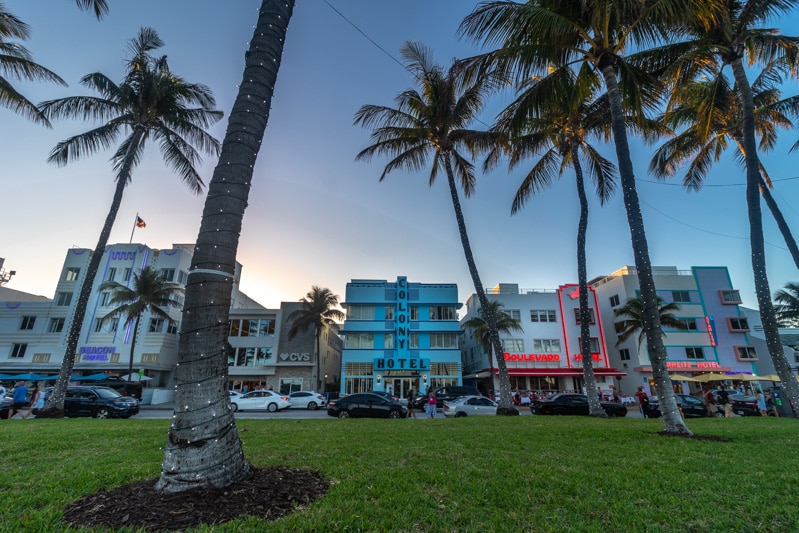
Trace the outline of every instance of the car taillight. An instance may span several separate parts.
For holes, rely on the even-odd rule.
[[[328,403],[329,407],[335,407],[336,403],[337,404],[336,400],[334,400]]]

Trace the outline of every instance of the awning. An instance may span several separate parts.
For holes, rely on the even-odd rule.
[[[580,377],[584,375],[583,369],[577,368],[508,368],[509,375],[514,376],[547,377]],[[614,368],[594,368],[594,375],[602,377],[625,377],[627,374]],[[494,369],[494,373],[498,375],[498,369]]]

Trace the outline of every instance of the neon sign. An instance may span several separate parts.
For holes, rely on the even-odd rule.
[[[407,358],[401,357],[399,358],[375,358],[373,361],[374,370],[429,370],[430,366],[430,358]]]
[[[504,360],[507,361],[560,361],[560,355],[555,353],[541,354],[513,354],[506,352],[504,354]]]
[[[592,353],[591,355],[592,361],[601,361],[603,360],[599,353]],[[572,358],[576,361],[582,361],[582,354],[575,354]]]
[[[712,369],[721,368],[721,365],[717,362],[697,362],[683,361],[681,362],[666,362],[666,367],[671,369],[672,368],[691,368]]]
[[[705,319],[706,324],[711,346],[717,346],[717,341],[716,334],[714,316],[706,316]]]

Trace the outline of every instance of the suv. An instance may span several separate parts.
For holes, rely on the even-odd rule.
[[[438,388],[434,390],[437,400],[437,408],[443,408],[444,402],[453,400],[462,396],[483,396],[476,387],[462,386],[456,386],[452,385]],[[416,409],[424,410],[427,402],[427,394],[419,394],[414,397],[412,406]]]
[[[139,401],[135,398],[128,396],[124,396],[116,390],[109,387],[92,385],[92,386],[68,386],[64,402],[64,416],[73,417],[87,416],[97,418],[109,418],[113,417],[128,418],[139,412]]]
[[[142,398],[142,390],[143,388],[141,382],[125,380],[117,376],[108,375],[109,376],[101,380],[94,382],[93,385],[113,388],[123,396],[129,396],[141,400]]]

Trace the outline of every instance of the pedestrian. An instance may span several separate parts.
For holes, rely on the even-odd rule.
[[[779,417],[779,414],[777,410],[773,395],[771,392],[767,392],[765,398],[766,409],[767,415],[770,411],[775,417]]]
[[[436,418],[437,412],[437,398],[434,390],[430,390],[428,394],[427,403],[427,414],[429,418]]]
[[[761,416],[767,417],[768,416],[766,408],[766,402],[764,397],[761,392],[757,392],[756,397],[758,410]]]
[[[408,409],[406,413],[405,418],[410,418],[411,416],[415,419],[417,418],[413,402],[414,400],[414,393],[413,389],[410,389],[407,394],[407,405]]]
[[[24,411],[27,406],[27,396],[28,390],[24,383],[24,382],[19,381],[16,386],[13,393],[13,402],[12,406],[8,411],[8,419],[11,419],[15,414],[19,413],[20,417],[24,417]]]
[[[706,397],[708,402],[709,416],[715,417],[718,411],[716,404],[715,397],[711,391],[707,389],[706,393]]]
[[[723,407],[726,419],[732,417],[732,408],[729,396],[729,394],[724,385],[721,386],[718,396],[719,396],[719,400]]]
[[[44,392],[39,389],[38,385],[33,385],[31,392],[30,408],[27,412],[22,418],[26,419],[30,417],[31,414],[37,415],[39,410],[44,406]]]
[[[649,398],[643,387],[644,386],[638,386],[637,391],[635,395],[638,400],[639,404],[639,408],[644,418],[649,418]]]

